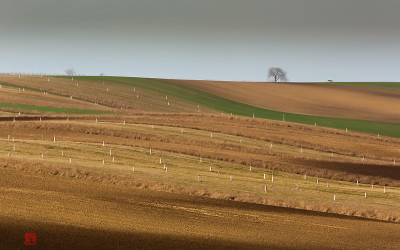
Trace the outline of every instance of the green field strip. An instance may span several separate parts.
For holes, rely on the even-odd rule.
[[[50,107],[37,106],[25,105],[16,104],[0,103],[0,108],[4,108],[22,110],[31,110],[45,112],[63,113],[66,114],[106,114],[111,112],[93,110],[79,109],[62,108]]]
[[[262,118],[274,120],[283,120],[290,122],[312,125],[316,124],[319,126],[357,131],[362,132],[400,138],[400,123],[395,123],[363,120],[339,118],[288,113],[265,109],[241,103],[224,98],[192,88],[184,86],[164,80],[144,78],[122,77],[108,77],[88,76],[86,77],[76,77],[84,80],[103,81],[105,82],[126,85],[151,91],[174,98],[178,99],[226,113],[250,117]]]

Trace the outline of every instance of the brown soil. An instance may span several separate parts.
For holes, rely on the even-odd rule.
[[[178,194],[168,193],[130,187],[117,184],[99,183],[87,180],[22,171],[9,168],[2,168],[0,176],[0,189],[2,194],[0,198],[0,249],[24,249],[24,234],[28,232],[37,233],[37,247],[62,249],[81,248],[185,248],[189,246],[197,248],[353,248],[397,249],[400,244],[400,228],[398,224],[297,210]]]
[[[400,93],[394,93],[380,90],[343,86],[334,86],[326,84],[306,83],[288,83],[238,82],[204,81],[178,80],[167,80],[194,88],[236,101],[263,108],[280,111],[294,113],[324,116],[358,119],[394,122],[400,122]]]
[[[0,103],[4,103],[17,104],[37,106],[62,108],[79,109],[101,110],[104,111],[115,111],[117,110],[108,107],[80,100],[75,99],[71,99],[61,96],[49,94],[45,94],[42,92],[31,91],[8,87],[3,86],[0,90]],[[31,110],[27,112],[32,112]]]
[[[124,145],[155,149],[242,164],[294,173],[298,173],[353,182],[357,180],[364,183],[396,186],[400,186],[400,168],[397,164],[393,164],[393,158],[400,159],[399,139],[381,138],[355,133],[347,133],[332,129],[316,128],[309,126],[240,118],[232,119],[228,116],[186,115],[153,115],[123,117],[129,123],[138,123],[173,126],[178,127],[185,127],[211,131],[250,138],[255,138],[266,142],[265,146],[257,147],[239,143],[239,139],[236,143],[211,140],[200,137],[181,138],[173,134],[164,134],[153,130],[149,132],[142,132],[112,125],[108,126],[94,127],[92,123],[68,123],[64,120],[58,123],[22,122],[0,122],[0,137],[5,138],[10,134],[22,139],[32,139],[41,140],[43,134],[45,140],[52,140],[54,133],[60,140],[68,141],[100,143],[104,139],[108,144]],[[268,147],[271,142],[286,147],[294,148],[295,152],[288,149],[278,150]],[[99,117],[99,122],[110,121],[115,122],[122,118],[110,116]],[[301,154],[299,148],[301,144],[304,150],[309,149],[316,151],[314,155]],[[329,157],[331,152],[341,157]],[[50,118],[43,117],[43,121]],[[363,154],[366,160],[362,161]]]

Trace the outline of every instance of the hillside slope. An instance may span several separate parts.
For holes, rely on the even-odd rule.
[[[172,82],[177,83],[216,95],[232,100],[262,108],[284,112],[320,116],[324,116],[344,118],[391,122],[400,122],[400,92],[383,90],[367,87],[340,85],[335,85],[312,83],[286,83],[242,82],[192,81],[186,80],[167,80]]]
[[[274,120],[283,120],[291,122],[358,131],[395,137],[400,137],[400,122],[387,122],[355,119],[339,118],[333,115],[341,115],[339,111],[331,112],[315,103],[306,105],[310,112],[322,112],[325,116],[308,115],[278,111],[259,107],[226,98],[226,93],[222,90],[221,96],[198,89],[198,86],[188,86],[194,82],[205,86],[206,82],[188,81],[127,77],[107,77],[102,76],[68,77],[63,76],[53,77],[7,75],[0,75],[0,82],[4,82],[17,88],[28,87],[36,90],[45,91],[66,97],[72,96],[78,99],[116,109],[120,112],[127,113],[159,112],[176,113],[215,113],[219,112],[243,116],[253,116],[257,118],[264,118]],[[397,121],[398,119],[396,106],[398,93],[384,92],[387,97],[383,97],[381,104],[389,108],[385,115],[359,108],[359,116],[372,118],[377,117]],[[238,83],[238,87],[233,89],[255,103],[257,98],[250,98],[252,91],[242,89],[242,83]],[[280,109],[288,106],[279,100],[274,105]],[[310,99],[319,97],[321,91],[314,91],[314,94],[309,96]],[[380,110],[376,102],[371,108],[375,110]],[[293,100],[292,104],[294,108],[300,105]],[[344,99],[344,101],[353,100],[355,96]],[[348,114],[357,112],[347,108]],[[348,93],[359,93],[355,90]],[[380,90],[367,90],[371,92]],[[231,83],[222,83],[226,85]]]

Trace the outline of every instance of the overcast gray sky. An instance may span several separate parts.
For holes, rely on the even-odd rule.
[[[101,73],[112,75],[173,78],[264,81],[269,67],[278,66],[286,70],[290,81],[324,81],[331,79],[338,81],[399,81],[400,35],[400,0],[201,0],[112,0],[0,0],[0,72],[21,72],[63,74],[66,68],[73,67],[79,74],[94,75]]]

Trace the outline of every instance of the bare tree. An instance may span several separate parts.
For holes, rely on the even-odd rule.
[[[72,68],[68,68],[65,72],[67,75],[72,76],[76,74],[75,70]]]
[[[282,82],[288,81],[287,77],[287,73],[280,68],[278,67],[272,67],[269,69],[268,78],[271,79],[275,82],[281,81]]]

